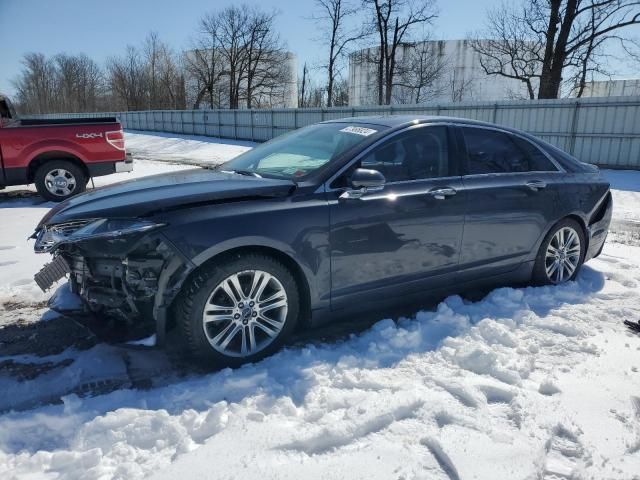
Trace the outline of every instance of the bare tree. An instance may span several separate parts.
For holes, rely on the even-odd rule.
[[[496,42],[491,49],[480,51],[489,73],[503,76],[512,75],[525,82],[527,77],[540,79],[536,98],[558,98],[564,83],[572,83],[572,90],[578,84],[578,93],[582,94],[587,75],[591,73],[606,73],[603,51],[606,43],[616,39],[624,43],[630,41],[622,34],[629,31],[629,27],[640,24],[640,0],[529,0],[521,6],[506,7],[489,15],[488,28],[490,38]],[[520,42],[507,44],[514,37],[513,31]],[[517,65],[511,64],[512,57]],[[532,65],[535,73],[531,75]],[[520,67],[524,67],[524,75]]]
[[[156,74],[157,78],[156,95],[156,102],[157,108],[182,109],[186,108],[185,87],[184,67],[181,60],[177,58],[169,47],[163,44],[157,59]]]
[[[436,17],[435,0],[362,0],[365,7],[372,11],[372,30],[377,35],[379,42],[379,50],[376,56],[378,71],[378,104],[391,104],[394,79],[396,72],[397,54],[399,46],[408,41],[413,29],[419,26],[424,26],[431,23]]]
[[[308,83],[309,83],[307,63],[305,61],[303,68],[302,77],[299,83],[298,89],[299,93],[298,101],[298,105],[301,109],[305,107],[307,88]]]
[[[588,36],[588,42],[582,47],[572,52],[566,62],[565,69],[568,65],[573,73],[566,81],[573,90],[574,95],[579,98],[584,94],[588,75],[594,76],[596,74],[610,77],[610,73],[606,66],[609,56],[603,52],[603,46],[612,37],[608,35],[597,36],[597,25],[596,10],[591,10],[591,17],[588,21],[585,27],[591,32]],[[627,43],[621,38],[623,46]]]
[[[349,45],[360,39],[366,34],[362,29],[347,28],[347,23],[358,11],[356,4],[349,4],[347,0],[315,0],[317,11],[312,18],[317,23],[322,24],[321,31],[321,41],[328,46],[328,53],[326,62],[321,67],[327,71],[327,107],[331,107],[335,103],[334,92],[334,85],[341,70],[339,61],[343,58]]]
[[[397,63],[397,79],[394,83],[394,98],[397,103],[419,103],[424,102],[442,93],[441,89],[436,86],[438,82],[449,69],[449,65],[446,59],[441,58],[428,40],[424,39],[418,43],[405,45],[402,57]]]
[[[55,75],[56,95],[49,108],[50,111],[65,112],[91,112],[97,110],[99,99],[104,93],[102,72],[96,63],[84,54],[77,55],[59,54],[52,59],[55,65]]]
[[[486,29],[471,40],[471,46],[479,55],[480,64],[486,75],[496,75],[520,81],[525,85],[530,99],[536,98],[535,88],[540,76],[540,68],[545,44],[537,37],[532,35],[530,29],[513,10],[504,5],[497,9],[489,11]]]
[[[334,98],[333,102],[333,106],[349,106],[349,88],[347,80],[339,77],[335,81],[333,91]]]
[[[160,103],[158,89],[159,85],[158,74],[158,69],[161,56],[166,47],[161,41],[157,32],[150,32],[144,41],[142,50],[147,67],[148,90],[148,109],[155,109],[161,108]]]
[[[222,56],[219,46],[218,27],[218,17],[211,14],[201,18],[198,35],[192,42],[192,48],[185,53],[185,69],[195,82],[196,92],[192,107],[198,109],[207,95],[208,105],[212,109],[220,105],[219,98],[220,81],[225,72]]]
[[[115,103],[118,108],[123,107],[127,110],[141,110],[147,108],[147,86],[148,82],[146,66],[138,50],[135,47],[128,45],[124,56],[114,57],[110,58],[107,63],[108,80]]]
[[[17,91],[16,99],[21,111],[27,113],[92,112],[104,107],[104,84],[102,72],[96,63],[84,54],[75,55],[59,54],[50,59],[41,54],[25,54],[23,61],[24,68],[20,75],[13,82]]]
[[[228,88],[229,108],[236,109],[239,107],[240,97],[240,90],[246,66],[247,57],[246,53],[247,45],[246,39],[249,20],[249,14],[246,7],[232,6],[226,8],[219,13],[217,17],[217,27],[219,43],[219,49],[224,62],[225,73],[228,78]]]
[[[199,90],[195,103],[199,104],[206,90],[210,98],[210,107],[214,105],[214,93],[222,85],[226,85],[228,108],[237,109],[243,101],[247,108],[280,102],[292,89],[288,55],[281,40],[275,29],[276,12],[268,12],[242,5],[228,7],[220,11],[206,15],[201,22],[201,35],[198,48],[187,54],[188,69],[196,79]]]
[[[299,82],[298,91],[299,92],[298,99],[298,106],[301,108],[313,108],[322,107],[325,103],[325,98],[326,90],[324,87],[316,85],[312,78],[310,77],[308,68],[306,62],[303,67],[302,77]]]
[[[467,98],[471,97],[473,86],[473,79],[469,79],[459,75],[457,70],[453,69],[450,75],[449,82],[450,96],[451,102],[460,102]]]
[[[530,8],[525,9],[523,17],[533,32],[544,39],[545,49],[542,64],[538,98],[558,98],[562,84],[564,69],[568,67],[575,67],[575,59],[581,59],[582,63],[589,63],[593,54],[602,43],[618,35],[621,30],[640,23],[640,1],[634,0],[531,0]]]
[[[40,53],[26,53],[22,61],[23,70],[13,82],[17,92],[17,99],[22,111],[32,113],[47,113],[52,110],[54,100],[56,96],[56,76],[55,63]]]
[[[245,94],[247,108],[252,108],[254,102],[259,101],[261,97],[267,97],[269,103],[272,97],[277,97],[284,94],[290,75],[287,62],[287,55],[280,39],[274,28],[275,12],[268,13],[257,10],[251,10],[248,20],[246,38],[246,57],[245,66],[246,70],[241,76],[245,81]]]

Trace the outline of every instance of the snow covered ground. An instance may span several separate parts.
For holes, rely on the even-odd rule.
[[[95,397],[64,396],[62,404],[0,414],[0,478],[253,478],[507,479],[640,479],[640,336],[629,333],[621,322],[640,319],[640,239],[631,235],[621,244],[615,234],[600,257],[586,264],[577,281],[560,287],[500,288],[476,303],[454,296],[409,318],[380,321],[366,331],[331,343],[300,342],[257,364],[208,374],[194,374],[148,390],[123,389]],[[37,322],[45,309],[35,308],[28,318],[16,318],[13,305],[39,302],[45,298],[31,283],[31,276],[45,258],[34,255],[26,238],[50,205],[28,196],[0,199],[0,221],[12,227],[0,229],[0,322]],[[158,137],[139,133],[127,135],[128,146],[137,158],[136,175],[184,167],[147,161],[140,158],[180,161],[193,154],[199,162],[219,162],[250,146],[166,135]],[[0,383],[6,397],[17,399],[64,381],[70,382],[87,370],[126,370],[126,365],[113,349],[98,344],[91,349],[39,357],[38,362],[59,362],[76,355],[72,365],[18,384]],[[607,172],[614,194],[614,218],[622,227],[640,222],[640,172]],[[101,180],[108,183],[128,176],[121,173]],[[18,358],[4,356],[0,364]]]
[[[202,136],[190,136],[155,132],[151,135],[140,132],[126,132],[126,145],[128,150],[135,153],[136,158],[143,160],[147,159],[178,162],[217,164],[236,156],[253,147],[255,143],[248,141],[225,140]]]

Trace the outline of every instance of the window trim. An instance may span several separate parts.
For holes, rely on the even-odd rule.
[[[566,173],[565,169],[549,154],[533,142],[521,134],[502,129],[498,127],[457,123],[451,124],[459,129],[460,135],[460,140],[464,147],[464,168],[465,172],[461,176],[466,178],[471,177],[503,176],[507,175],[538,174],[543,174]],[[534,170],[522,172],[500,172],[473,174],[466,173],[469,159],[466,142],[462,128],[472,128],[495,131],[503,134],[516,136],[522,140],[527,142],[540,152],[550,161],[552,165],[556,167],[556,170]]]
[[[394,186],[412,184],[420,182],[435,181],[457,179],[461,178],[460,172],[459,149],[458,142],[452,136],[451,126],[456,124],[449,122],[432,122],[428,123],[417,123],[398,130],[386,135],[370,145],[356,155],[325,181],[321,185],[325,192],[334,192],[344,190],[345,187],[331,187],[331,184],[339,178],[356,163],[366,156],[373,150],[398,135],[417,129],[432,127],[445,127],[447,136],[447,151],[450,168],[453,165],[458,174],[444,177],[437,177],[397,181],[391,182],[385,182],[385,186]],[[455,150],[455,155],[452,151],[452,146]]]

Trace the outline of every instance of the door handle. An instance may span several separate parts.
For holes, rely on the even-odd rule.
[[[435,188],[426,192],[432,197],[439,200],[443,200],[447,197],[455,195],[458,192],[453,188],[446,187],[442,188]]]
[[[525,185],[531,190],[536,192],[540,190],[545,188],[547,186],[546,182],[538,180],[534,180],[530,181],[527,181]]]

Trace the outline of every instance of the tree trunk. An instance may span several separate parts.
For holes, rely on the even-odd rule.
[[[578,0],[568,0],[565,9],[557,39],[554,37],[558,31],[557,25],[560,21],[560,0],[551,0],[551,13],[546,38],[547,43],[540,82],[538,98],[543,99],[553,99],[559,97],[562,80],[562,74],[567,54],[566,50],[568,40],[575,18]],[[551,49],[549,46],[549,41],[551,41]]]
[[[384,97],[383,93],[384,91],[383,87],[384,83],[384,62],[383,47],[381,44],[378,65],[378,106],[383,104]]]
[[[549,4],[550,6],[550,14],[545,39],[545,51],[543,59],[538,95],[539,98],[550,98],[546,96],[550,90],[550,86],[548,84],[550,81],[550,73],[553,61],[555,41],[559,20],[559,11],[561,3],[561,0],[551,0]]]
[[[328,69],[328,74],[327,97],[327,107],[331,107],[332,106],[333,94],[333,85],[334,81],[333,68],[333,63],[330,59],[330,61]]]

